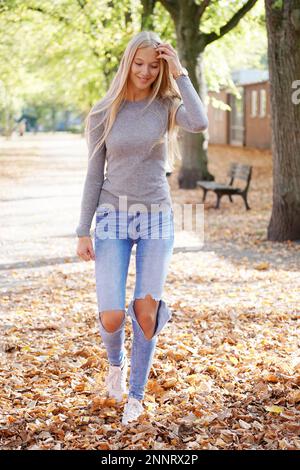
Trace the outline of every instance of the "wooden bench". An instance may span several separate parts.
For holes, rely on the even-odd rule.
[[[203,189],[203,198],[202,202],[204,203],[206,198],[207,191],[214,191],[217,196],[217,200],[215,208],[220,208],[220,200],[223,195],[228,195],[230,202],[233,202],[232,195],[238,195],[242,197],[244,201],[246,209],[249,210],[250,208],[247,201],[247,195],[250,183],[252,172],[252,166],[243,164],[236,163],[232,163],[227,174],[230,179],[228,185],[220,183],[204,181],[197,181],[197,185]],[[235,179],[238,179],[246,181],[246,185],[242,188],[233,185]]]

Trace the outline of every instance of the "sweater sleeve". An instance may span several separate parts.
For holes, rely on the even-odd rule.
[[[92,221],[97,207],[104,178],[104,168],[106,156],[106,148],[105,143],[93,153],[97,144],[101,137],[104,130],[104,123],[94,129],[99,122],[99,114],[91,115],[88,130],[90,136],[87,140],[88,152],[88,166],[83,188],[79,223],[76,229],[77,237],[90,236],[90,230]],[[96,111],[96,106],[91,109]]]
[[[208,128],[208,118],[203,104],[189,77],[190,76],[180,75],[176,80],[182,99],[181,103],[177,109],[175,117],[176,124],[185,130],[192,133],[198,133]]]

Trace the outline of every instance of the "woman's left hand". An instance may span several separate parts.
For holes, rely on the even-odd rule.
[[[158,52],[158,58],[160,58],[164,59],[168,62],[170,73],[175,74],[182,68],[177,52],[170,44],[165,43],[161,43],[155,47]]]

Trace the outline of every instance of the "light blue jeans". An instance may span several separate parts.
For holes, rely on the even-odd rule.
[[[172,207],[158,212],[120,211],[106,206],[97,209],[95,234],[94,238],[96,290],[99,316],[97,315],[100,333],[107,352],[108,360],[111,365],[121,365],[126,354],[124,345],[125,341],[126,306],[125,302],[126,294],[126,284],[132,248],[136,242],[136,279],[134,295],[128,306],[127,313],[131,318],[133,331],[133,339],[131,351],[131,358],[129,388],[129,396],[142,400],[152,363],[158,336],[172,314],[165,301],[161,299],[174,244],[174,215]],[[134,308],[134,299],[143,298],[149,293],[153,299],[159,301],[154,334],[150,341],[145,337],[144,333],[137,320]],[[125,310],[124,320],[118,330],[111,333],[105,330],[100,318],[100,312],[107,310]]]

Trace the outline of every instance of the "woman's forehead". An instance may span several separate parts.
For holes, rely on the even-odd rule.
[[[151,60],[155,61],[156,59],[158,62],[157,56],[157,52],[153,45],[148,47],[146,47],[137,49],[136,53],[135,54],[135,58],[139,57],[145,60]]]

